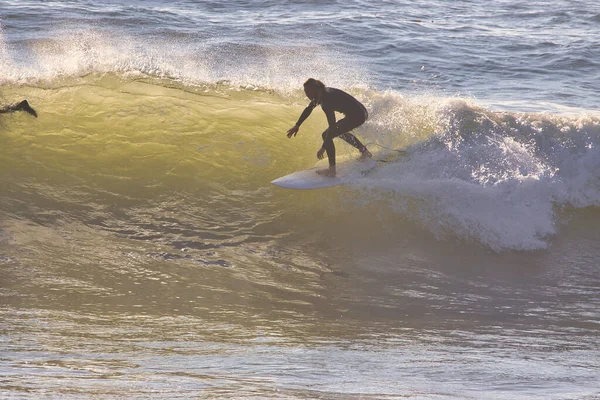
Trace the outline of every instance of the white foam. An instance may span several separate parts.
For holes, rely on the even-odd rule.
[[[464,240],[479,242],[495,250],[533,250],[548,247],[548,238],[557,233],[557,211],[566,205],[581,207],[600,205],[600,120],[589,116],[572,117],[560,116],[495,113],[455,100],[433,106],[438,116],[438,121],[429,138],[410,147],[410,155],[383,167],[366,178],[355,182],[356,187],[367,190],[378,199],[386,198],[391,209],[407,215],[438,236],[454,235]],[[400,107],[412,107],[403,100]]]
[[[165,38],[132,36],[125,33],[94,26],[84,29],[79,26],[65,25],[48,34],[48,39],[26,43],[19,43],[20,47],[8,46],[6,37],[0,32],[0,83],[30,83],[40,81],[50,81],[65,77],[80,77],[92,73],[124,73],[145,74],[154,77],[175,79],[188,84],[214,84],[220,82],[229,82],[232,86],[257,87],[276,90],[283,93],[298,93],[304,80],[310,77],[321,79],[330,85],[343,87],[364,86],[366,74],[361,68],[341,60],[347,59],[338,49],[323,49],[319,44],[289,47],[282,45],[242,45],[229,43],[213,38],[203,41],[191,37]]]

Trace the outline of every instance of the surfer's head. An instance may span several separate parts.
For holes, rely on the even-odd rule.
[[[319,98],[325,88],[324,83],[320,81],[313,78],[309,78],[304,84],[304,90],[307,97],[311,100],[315,100]]]

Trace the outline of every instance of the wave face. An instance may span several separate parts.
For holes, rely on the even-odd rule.
[[[590,398],[598,393],[600,300],[599,165],[600,116],[596,110],[599,55],[597,2],[435,1],[331,1],[266,0],[244,1],[72,0],[68,1],[0,0],[0,107],[26,98],[39,113],[38,119],[21,112],[0,115],[0,392],[15,398],[237,398],[241,399],[522,398]],[[283,190],[268,183],[276,177],[314,166],[326,120],[318,108],[292,140],[284,136],[307,103],[300,84],[311,76],[352,93],[367,106],[371,119],[355,132],[383,162],[371,173],[342,186],[312,191]],[[339,158],[354,159],[357,151],[340,141],[336,145]]]
[[[60,78],[31,87],[5,86],[5,96],[17,92],[34,103],[41,113],[39,120],[11,117],[3,122],[2,165],[8,179],[3,211],[37,220],[73,220],[103,227],[121,227],[118,231],[155,238],[172,236],[173,226],[236,226],[222,234],[225,241],[241,237],[257,239],[256,225],[275,221],[272,217],[286,212],[285,204],[275,200],[285,195],[267,185],[275,177],[311,166],[325,121],[318,111],[302,129],[302,136],[288,141],[284,133],[296,119],[303,105],[299,92],[287,95],[273,91],[241,88],[230,83],[189,85],[167,78],[110,74]],[[490,111],[465,100],[425,96],[408,99],[397,93],[350,88],[370,108],[372,117],[358,132],[380,159],[401,148],[410,154],[386,164],[370,175],[353,183],[353,189],[341,188],[321,193],[332,202],[345,190],[354,190],[357,201],[345,201],[345,209],[358,211],[367,204],[384,202],[379,215],[385,221],[388,215],[400,215],[439,237],[452,237],[482,244],[496,250],[532,250],[546,247],[560,224],[561,211],[566,207],[581,208],[598,206],[599,118],[587,114],[567,115],[528,114]],[[146,226],[147,214],[175,201],[179,212],[168,206],[169,224]],[[340,144],[340,156],[352,156],[352,149]],[[274,236],[287,229],[263,232]],[[189,221],[189,214],[203,219]],[[381,229],[377,224],[364,229]],[[58,210],[48,213],[49,206]],[[125,209],[135,210],[123,215]]]
[[[265,184],[278,176],[311,166],[325,122],[318,111],[305,125],[301,137],[291,141],[282,139],[284,133],[296,119],[306,100],[298,89],[304,76],[318,76],[328,84],[348,90],[368,106],[372,118],[357,132],[383,159],[395,150],[407,150],[411,154],[388,164],[352,185],[356,201],[345,201],[345,208],[359,210],[367,204],[377,204],[380,219],[395,221],[391,215],[410,221],[439,239],[448,238],[477,243],[497,251],[543,249],[558,232],[564,207],[596,207],[598,202],[598,116],[589,112],[564,109],[562,114],[493,111],[472,100],[441,96],[435,93],[405,94],[393,90],[379,91],[359,66],[349,67],[338,54],[318,45],[299,47],[195,43],[184,37],[152,37],[145,39],[94,28],[61,27],[48,38],[13,45],[0,35],[0,73],[5,101],[26,97],[41,111],[39,120],[5,118],[3,125],[3,165],[9,177],[5,212],[21,215],[25,203],[29,220],[74,220],[137,236],[173,240],[172,226],[233,226],[214,242],[261,240],[255,226],[274,222],[273,216],[287,212],[283,203],[276,202],[281,195]],[[182,193],[180,217],[170,215],[168,224],[146,226],[148,208],[154,211],[173,201],[173,193]],[[353,152],[342,144],[338,152],[347,157]],[[189,215],[208,215],[212,218],[189,221]],[[335,198],[347,188],[322,193]],[[342,224],[346,214],[336,216],[335,224]],[[277,235],[287,230],[282,228],[264,234]],[[48,204],[62,211],[47,213]],[[133,209],[125,219],[119,210]],[[393,228],[394,235],[404,235],[403,229]],[[204,238],[192,245],[203,248]],[[202,232],[212,237],[211,227]],[[366,230],[382,229],[376,224]],[[209,212],[214,208],[228,213]]]
[[[279,195],[265,184],[280,175],[311,166],[324,122],[319,112],[308,121],[299,140],[282,140],[282,135],[296,119],[305,102],[299,88],[303,76],[318,76],[330,85],[349,90],[369,107],[371,118],[358,132],[382,158],[393,150],[408,150],[410,154],[382,167],[372,175],[353,184],[358,200],[344,206],[358,211],[366,204],[386,204],[377,211],[382,221],[393,215],[414,223],[438,239],[451,238],[481,244],[496,251],[543,249],[558,232],[564,207],[596,207],[598,200],[598,117],[587,111],[563,110],[562,115],[492,111],[474,101],[428,93],[406,95],[394,90],[378,91],[360,66],[348,67],[336,53],[317,46],[294,47],[196,43],[182,37],[142,39],[99,29],[58,28],[50,38],[13,45],[0,37],[0,66],[5,100],[27,97],[41,112],[40,120],[9,119],[3,123],[3,166],[12,178],[6,204],[19,205],[5,210],[19,215],[25,203],[29,219],[75,220],[102,226],[119,227],[118,232],[138,232],[147,218],[147,211],[172,201],[173,193],[183,193],[182,215],[171,222],[179,226],[237,226],[215,242],[260,239],[254,230],[258,221],[267,224],[286,210],[273,201]],[[174,233],[161,224],[145,228],[147,238],[168,237]],[[215,219],[188,221],[188,215],[213,215]],[[110,208],[137,210],[124,219],[122,213],[109,212]],[[65,211],[47,214],[48,203]],[[229,210],[233,219],[207,209]],[[351,156],[351,150],[340,145],[341,156]],[[345,188],[322,194],[335,197]],[[347,215],[339,215],[335,223],[342,224]],[[267,233],[278,236],[286,228]],[[366,229],[381,229],[376,224]]]

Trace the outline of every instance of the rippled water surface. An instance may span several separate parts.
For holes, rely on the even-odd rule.
[[[40,117],[20,113],[0,114],[0,398],[23,398],[464,399],[600,399],[600,268],[600,115],[597,110],[600,8],[595,2],[344,1],[151,2],[31,1],[0,1],[0,98],[3,106],[27,98]],[[277,177],[313,166],[326,120],[318,108],[293,140],[284,137],[307,103],[300,86],[310,76],[350,92],[368,107],[370,120],[355,132],[382,163],[366,176],[332,188],[310,191],[285,190],[269,184]],[[350,146],[335,142],[342,161],[357,157]]]

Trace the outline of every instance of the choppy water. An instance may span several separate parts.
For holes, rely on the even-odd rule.
[[[23,113],[0,114],[0,397],[13,398],[431,398],[599,398],[600,244],[600,115],[597,110],[600,6],[592,2],[358,2],[173,2],[168,5],[153,1],[87,2],[0,1],[0,94],[5,105],[26,97],[39,113],[37,120]],[[348,185],[317,191],[287,191],[269,185],[273,178],[312,166],[326,119],[316,111],[292,141],[284,137],[306,103],[299,88],[309,75],[351,92],[366,105],[372,118],[356,132],[380,158],[402,149],[408,153]],[[340,143],[341,157],[356,157],[350,148]]]

